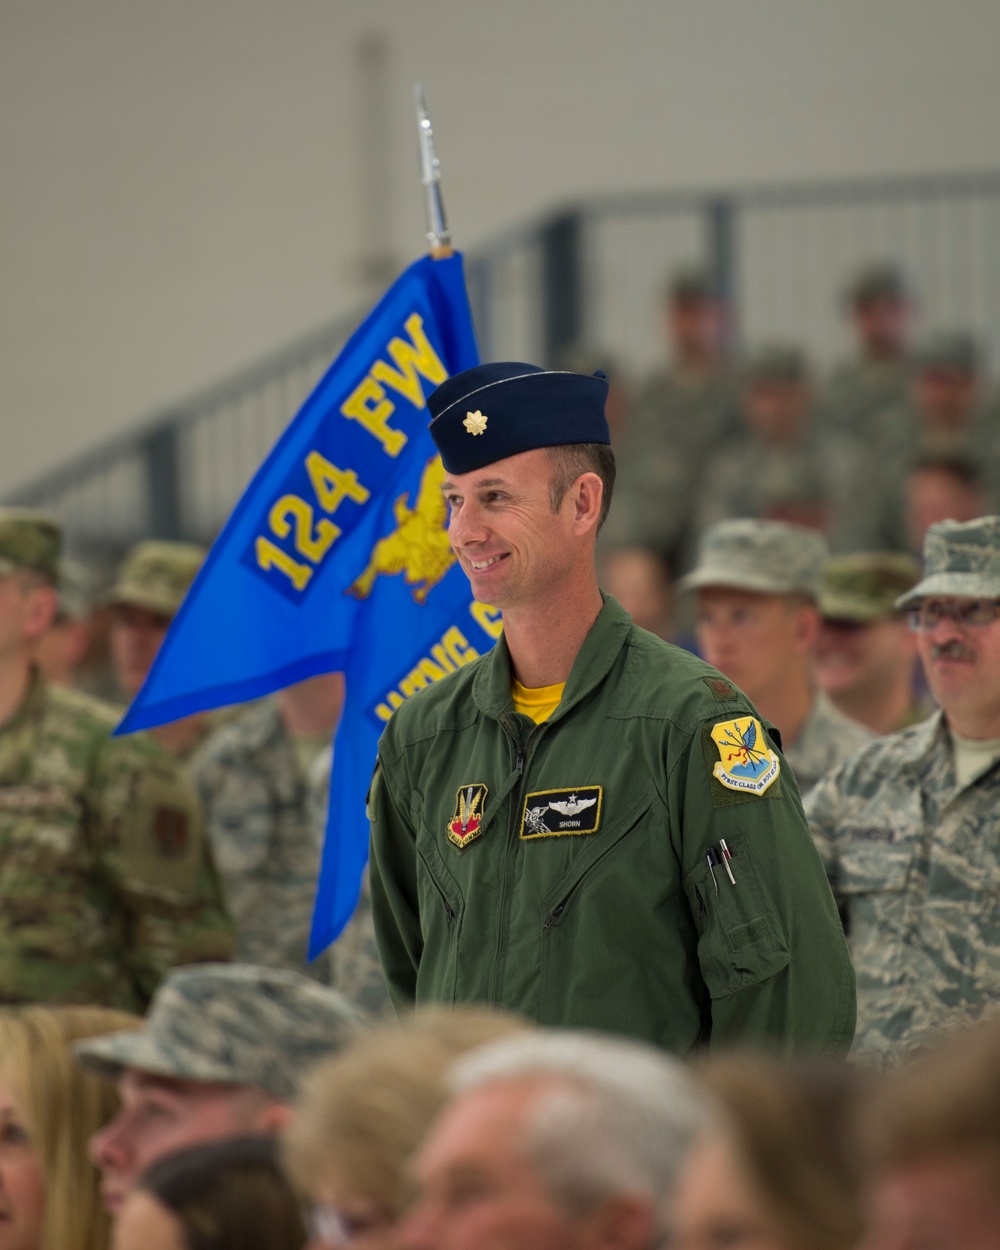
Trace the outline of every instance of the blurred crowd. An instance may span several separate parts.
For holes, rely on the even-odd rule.
[[[896,267],[874,263],[855,275],[842,296],[856,352],[822,379],[796,343],[767,344],[738,361],[727,352],[728,310],[701,269],[672,274],[664,296],[665,366],[634,386],[597,352],[577,351],[564,367],[607,370],[618,479],[600,550],[602,583],[646,630],[698,653],[748,697],[779,734],[843,921],[857,978],[858,1026],[848,1063],[750,1036],[747,1046],[677,1057],[628,1038],[557,1029],[475,1005],[393,1013],[379,963],[366,880],[356,916],[329,952],[308,963],[306,951],[344,683],[339,673],[314,677],[251,705],[187,717],[140,735],[110,736],[123,705],[136,695],[206,554],[194,544],[149,540],[132,547],[108,581],[61,557],[59,522],[43,513],[0,512],[0,1250],[297,1250],[305,1244],[366,1250],[640,1250],[669,1245],[684,1250],[1000,1250],[1000,1020],[1000,846],[993,793],[1000,770],[1000,648],[982,641],[1000,626],[1000,411],[976,339],[959,328],[921,334],[918,299]],[[957,681],[937,661],[970,658],[972,681]]]

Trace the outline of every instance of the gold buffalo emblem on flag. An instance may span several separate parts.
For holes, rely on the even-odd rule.
[[[409,493],[400,495],[392,506],[397,527],[374,545],[367,567],[345,592],[359,599],[367,598],[371,593],[377,576],[403,574],[415,602],[423,604],[429,593],[443,578],[455,562],[446,529],[447,505],[441,493],[444,471],[440,455],[429,459],[421,477],[414,508],[409,506]]]

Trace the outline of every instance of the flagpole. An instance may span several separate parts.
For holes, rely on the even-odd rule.
[[[418,83],[415,87],[420,156],[421,179],[424,189],[428,229],[427,236],[430,247],[430,254],[433,259],[444,259],[453,255],[450,228],[448,224],[440,188],[440,163],[435,153],[431,123],[427,113],[422,86]]]

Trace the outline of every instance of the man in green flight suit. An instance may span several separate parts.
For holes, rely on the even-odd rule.
[[[47,683],[33,661],[34,649],[56,615],[60,525],[45,513],[0,508],[0,964],[0,1002],[94,1003],[142,1011],[163,974],[173,965],[231,957],[232,935],[209,856],[196,798],[173,758],[147,736],[111,738],[119,710],[81,693]]]
[[[372,826],[372,900],[380,956],[396,1004],[489,1002],[548,1024],[602,1029],[646,1039],[682,1054],[701,1044],[765,1038],[787,1047],[847,1050],[855,1027],[854,977],[833,898],[807,829],[794,779],[782,760],[777,736],[738,690],[705,663],[637,628],[614,599],[601,595],[594,566],[595,537],[609,504],[615,469],[604,412],[605,380],[517,363],[491,363],[452,377],[430,395],[431,431],[443,459],[451,545],[479,601],[502,608],[504,632],[493,651],[411,698],[395,713],[383,736],[369,797]]]

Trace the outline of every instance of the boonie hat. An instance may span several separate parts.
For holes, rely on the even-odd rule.
[[[896,601],[897,608],[902,608],[924,597],[937,595],[976,598],[1000,598],[1000,516],[992,515],[965,522],[946,520],[930,526],[924,540],[924,578]]]
[[[800,593],[815,600],[819,597],[824,566],[829,554],[827,543],[818,531],[793,523],[750,519],[736,519],[720,522],[706,530],[699,544],[698,561],[695,569],[679,581],[679,588],[682,592],[704,587],[722,587],[768,594]]]
[[[52,515],[44,511],[10,507],[0,509],[0,576],[6,576],[18,570],[31,570],[44,574],[55,586],[59,577],[59,561],[62,532],[60,522]]]
[[[916,558],[906,553],[894,552],[868,552],[831,556],[825,567],[819,603],[820,612],[826,619],[866,623],[895,616],[897,598],[913,587],[920,577],[920,564]]]
[[[191,543],[153,540],[141,542],[129,549],[118,571],[115,583],[108,597],[109,605],[133,605],[173,618],[206,557],[206,549]]]
[[[547,369],[521,362],[495,362],[474,367],[447,379],[426,400],[432,417],[429,429],[447,473],[463,474],[514,455],[537,448],[580,443],[610,444],[610,429],[604,412],[609,383],[603,374],[587,375]]]
[[[81,1065],[113,1078],[126,1068],[174,1078],[257,1087],[283,1102],[292,1101],[302,1075],[311,1065],[343,1048],[353,1038],[362,1022],[361,1016],[340,993],[294,971],[241,964],[207,963],[180,967],[169,974],[154,995],[143,1027],[85,1040],[72,1047]]]

